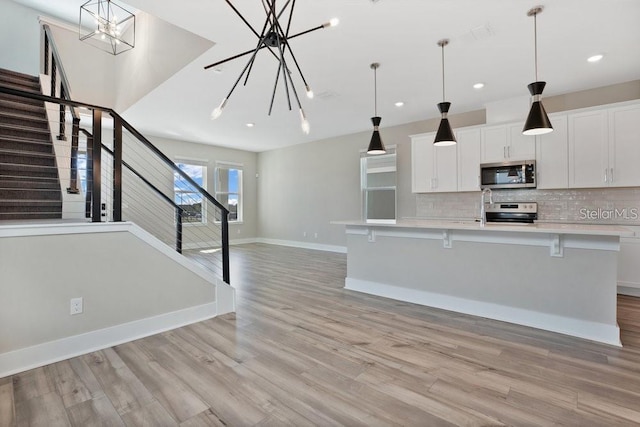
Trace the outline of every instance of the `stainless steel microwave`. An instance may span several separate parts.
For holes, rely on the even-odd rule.
[[[480,180],[481,188],[501,189],[518,188],[536,188],[536,164],[535,160],[527,160],[525,161],[516,161],[497,163],[488,163],[480,165]]]

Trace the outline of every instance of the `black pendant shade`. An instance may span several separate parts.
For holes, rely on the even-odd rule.
[[[541,135],[554,131],[545,109],[540,99],[542,93],[547,82],[538,81],[528,85],[529,91],[533,98],[532,104],[526,121],[523,130],[523,135]]]
[[[456,144],[456,140],[452,129],[448,119],[447,114],[451,103],[447,102],[438,103],[438,107],[442,115],[442,117],[434,141],[434,145],[439,146],[443,146],[452,145]]]
[[[377,70],[381,64],[378,63],[373,63],[369,66],[374,72],[374,108],[375,116],[371,118],[372,123],[374,128],[372,136],[367,150],[367,154],[372,155],[376,155],[385,154],[386,150],[382,141],[379,131],[379,126],[382,119],[377,114]]]
[[[441,115],[441,119],[434,141],[434,146],[447,146],[456,144],[456,140],[449,121],[447,117],[451,103],[445,101],[445,74],[444,47],[448,45],[449,41],[448,39],[442,39],[437,42],[437,46],[441,47],[442,61],[442,85],[443,101],[437,105]]]
[[[372,117],[371,119],[374,126],[374,130],[368,147],[367,154],[371,154],[373,155],[386,153],[386,150],[380,136],[379,130],[379,126],[381,122],[381,117]]]
[[[533,16],[534,20],[534,45],[535,73],[536,81],[527,86],[532,97],[532,104],[522,132],[525,135],[533,136],[545,134],[554,131],[541,100],[541,96],[547,82],[538,80],[538,66],[537,43],[537,15],[543,11],[543,6],[537,6],[527,11],[527,16]]]

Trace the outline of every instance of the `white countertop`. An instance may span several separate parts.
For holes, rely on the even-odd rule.
[[[482,227],[479,222],[472,221],[413,219],[398,220],[394,223],[388,223],[366,222],[361,220],[349,221],[331,221],[332,224],[339,225],[365,227],[429,229],[456,230],[467,230],[493,232],[545,233],[552,234],[593,235],[606,236],[633,237],[635,232],[627,228],[613,225],[576,224],[574,223],[543,223],[523,224],[489,223]]]

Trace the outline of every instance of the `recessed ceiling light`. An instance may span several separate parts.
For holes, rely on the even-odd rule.
[[[602,58],[603,60],[603,55],[601,54],[596,54],[598,55],[594,55],[588,58],[587,61],[592,63],[600,61]]]
[[[404,106],[404,102],[400,101],[396,102],[395,105],[396,107],[400,107]]]
[[[253,123],[246,123],[246,127],[251,128],[252,128],[256,125]]]
[[[485,86],[484,83],[477,83],[473,85],[473,88],[476,89],[481,89]]]

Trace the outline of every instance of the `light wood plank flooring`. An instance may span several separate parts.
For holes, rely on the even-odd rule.
[[[589,426],[640,425],[640,303],[637,298],[619,297],[619,316],[626,348],[621,349],[547,332],[342,290],[346,269],[346,255],[256,244],[232,247],[232,279],[237,289],[238,312],[27,372],[0,380],[0,426],[307,426],[400,426],[547,426],[556,425]]]

